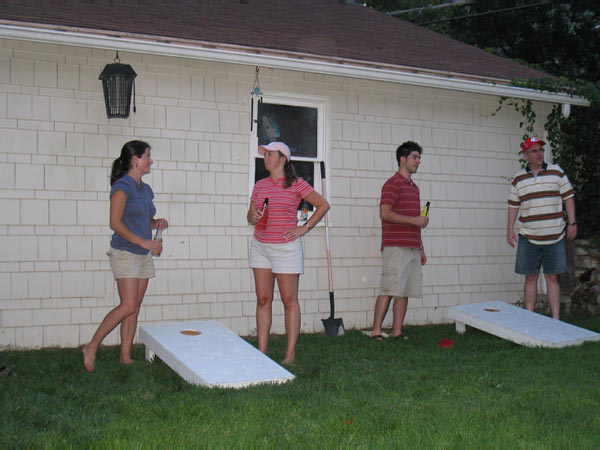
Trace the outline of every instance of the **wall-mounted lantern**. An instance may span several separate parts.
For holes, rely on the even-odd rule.
[[[119,57],[117,52],[114,64],[107,64],[98,78],[102,81],[104,94],[106,110],[108,118],[128,118],[129,116],[132,93],[134,93],[134,113],[136,112],[135,103],[135,89],[134,80],[137,75],[130,65],[120,63]]]

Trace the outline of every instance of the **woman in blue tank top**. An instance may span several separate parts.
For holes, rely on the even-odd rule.
[[[132,363],[131,350],[137,325],[138,316],[149,279],[155,276],[152,254],[161,255],[162,243],[152,239],[152,229],[164,229],[169,225],[166,219],[155,219],[156,209],[153,203],[154,194],[149,185],[141,181],[142,176],[149,173],[153,162],[150,155],[150,146],[144,141],[130,141],[123,146],[120,157],[113,162],[111,174],[110,211],[110,226],[114,233],[112,237],[110,249],[107,253],[110,259],[111,268],[115,277],[120,298],[120,304],[107,314],[98,328],[89,344],[83,347],[84,365],[87,371],[94,371],[96,352],[102,341],[116,326],[120,324],[121,346],[120,362],[127,364]]]

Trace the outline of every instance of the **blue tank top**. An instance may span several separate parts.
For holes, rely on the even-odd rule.
[[[132,177],[126,175],[114,182],[111,188],[110,198],[119,190],[123,191],[127,198],[122,219],[123,224],[132,232],[144,239],[152,239],[151,221],[156,213],[156,209],[153,203],[154,194],[149,185],[143,182],[139,185]],[[127,240],[120,236],[115,232],[112,237],[111,242],[111,247],[120,250],[125,250],[140,255],[146,255],[149,251]]]

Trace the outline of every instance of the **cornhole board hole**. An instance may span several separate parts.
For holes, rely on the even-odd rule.
[[[449,307],[448,317],[456,322],[456,329],[458,333],[464,333],[467,325],[525,346],[554,347],[561,347],[579,345],[586,341],[600,341],[600,334],[536,313],[499,301],[486,302]]]
[[[240,388],[263,383],[282,383],[293,380],[295,376],[215,320],[165,324],[147,324],[139,326],[139,338],[146,348],[146,359],[151,361],[156,355],[185,380],[190,383],[213,387],[223,387]]]

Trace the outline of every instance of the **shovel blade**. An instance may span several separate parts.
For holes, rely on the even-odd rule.
[[[340,318],[335,319],[335,318],[322,319],[325,330],[326,335],[334,337],[334,336],[343,335],[345,330],[344,329],[343,320]]]

